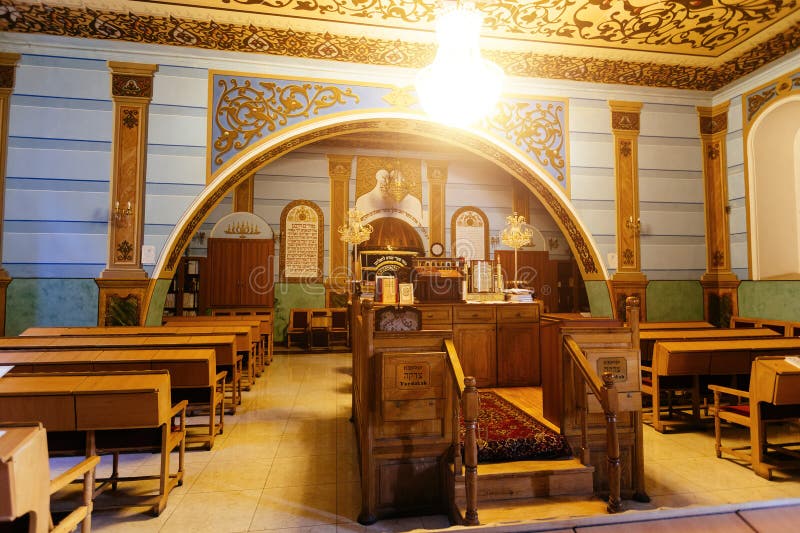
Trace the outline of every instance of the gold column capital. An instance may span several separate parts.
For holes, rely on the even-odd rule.
[[[427,180],[432,183],[443,184],[447,182],[448,176],[448,171],[449,161],[426,161],[427,173]]]
[[[701,136],[718,135],[723,135],[727,133],[728,125],[728,116],[729,102],[724,103],[713,107],[699,106],[696,107],[699,120],[699,127]]]
[[[147,101],[152,100],[153,86],[153,77],[159,66],[152,64],[142,64],[134,63],[109,61],[107,64],[112,75],[111,92],[112,99],[116,101],[128,99],[143,99]]]
[[[352,172],[353,159],[353,155],[328,154],[327,156],[329,163],[329,178],[337,180],[349,180]]]
[[[640,130],[640,114],[642,106],[642,102],[614,101],[608,101],[612,116],[612,129],[615,133],[620,132],[629,132],[638,134]]]

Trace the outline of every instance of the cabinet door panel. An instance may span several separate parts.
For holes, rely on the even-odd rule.
[[[497,384],[496,337],[495,324],[459,324],[454,326],[454,342],[465,376],[475,376],[478,387],[493,387]]]
[[[252,306],[273,306],[273,299],[274,279],[273,275],[272,240],[257,240],[251,239],[241,241],[243,245],[240,252],[241,264],[240,277],[242,281],[239,305]]]
[[[497,350],[498,357],[497,368],[497,386],[537,386],[541,384],[539,346],[539,323],[510,323],[497,326],[498,343]]]
[[[235,239],[208,239],[208,287],[209,307],[238,305],[241,279],[239,255],[241,246],[239,241]]]

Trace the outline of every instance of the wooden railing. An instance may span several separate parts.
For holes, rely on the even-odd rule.
[[[463,464],[466,499],[466,505],[464,521],[465,525],[479,525],[477,507],[478,496],[477,489],[477,461],[477,421],[479,410],[479,398],[475,377],[465,377],[454,344],[451,340],[445,340],[445,347],[453,380],[456,395],[460,403],[460,408],[464,421],[465,427]],[[453,456],[454,474],[461,470],[461,458],[458,425],[458,412],[454,416]]]
[[[570,357],[571,362],[579,372],[591,392],[597,397],[605,415],[606,423],[607,452],[609,493],[607,509],[609,513],[616,513],[622,511],[621,498],[621,468],[619,439],[617,429],[618,395],[614,383],[613,375],[609,372],[604,372],[601,379],[591,367],[579,345],[568,334],[564,339],[564,350]],[[589,464],[589,455],[588,434],[586,418],[588,409],[581,409],[582,422],[582,433],[581,438],[582,450],[581,459],[584,464]]]

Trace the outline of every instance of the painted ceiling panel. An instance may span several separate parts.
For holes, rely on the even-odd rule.
[[[484,16],[482,42],[484,55],[501,66],[508,75],[692,89],[715,90],[796,49],[800,44],[800,0],[674,0],[660,3],[653,0],[494,0],[477,2],[476,7]],[[47,0],[0,0],[0,30],[162,44],[371,64],[419,68],[431,62],[435,53],[434,24],[442,2],[430,0]]]

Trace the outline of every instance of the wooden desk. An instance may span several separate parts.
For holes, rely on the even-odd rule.
[[[177,334],[183,329],[188,333],[196,328],[211,327],[220,333],[224,333],[226,328],[249,328],[247,339],[236,349],[244,355],[244,365],[247,371],[245,376],[247,380],[246,390],[250,390],[255,381],[255,377],[261,374],[263,369],[263,345],[261,339],[259,321],[242,319],[228,320],[220,320],[210,317],[164,317],[166,327],[175,328]]]
[[[130,480],[159,479],[159,494],[154,497],[147,497],[131,506],[147,505],[157,515],[165,508],[170,490],[182,482],[184,474],[185,428],[185,400],[172,407],[171,402],[169,374],[165,371],[144,371],[140,372],[8,375],[0,380],[0,420],[15,422],[39,420],[51,435],[56,432],[85,433],[85,447],[63,451],[70,454],[84,453],[88,456],[103,453],[114,453],[112,477],[101,482],[94,492],[96,496],[109,487],[115,488],[117,483],[126,480],[118,475],[118,454],[122,451],[149,449],[153,446],[152,441],[147,445],[132,436],[143,437],[143,432],[125,433],[118,430],[154,429],[160,434],[156,445],[161,453],[160,475],[156,476],[136,477]],[[178,471],[174,474],[170,474],[170,453],[178,447]],[[181,418],[176,430],[172,427],[175,416]]]
[[[668,322],[640,322],[639,327],[640,331],[663,330],[669,330],[676,329],[680,330],[695,329],[719,329],[707,322],[701,321],[670,321]]]
[[[142,349],[118,350],[12,351],[0,354],[0,365],[15,365],[10,375],[23,373],[103,372],[116,371],[163,370],[169,371],[173,399],[186,399],[192,409],[208,409],[208,424],[190,424],[186,428],[203,428],[204,434],[192,433],[187,436],[187,444],[201,443],[211,450],[216,435],[220,434],[224,427],[224,382],[226,371],[216,372],[215,353],[213,349]],[[203,400],[199,400],[198,391],[203,391],[206,395]]]
[[[23,427],[0,427],[0,432],[6,432],[0,436],[0,522],[5,521],[10,522],[31,512],[29,531],[39,533],[49,531],[50,509],[50,488],[48,455],[46,433],[40,424]]]
[[[240,318],[244,317],[257,318],[260,322],[260,331],[264,342],[266,359],[264,364],[268,365],[273,361],[274,327],[274,309],[266,307],[234,307],[230,308],[211,308],[212,316],[221,318],[228,317]]]
[[[779,336],[779,333],[766,329],[752,329],[748,330],[724,329],[690,329],[654,330],[640,331],[639,337],[642,361],[647,362],[652,361],[653,347],[657,341],[703,340],[721,340],[738,339],[761,338],[774,338]]]
[[[115,336],[89,335],[90,336],[12,337],[0,337],[0,353],[15,350],[41,351],[68,350],[142,349],[211,348],[215,350],[216,364],[219,370],[227,370],[226,378],[231,386],[231,402],[225,407],[235,414],[237,404],[241,404],[241,365],[242,357],[236,353],[235,337],[231,335],[179,335]]]
[[[653,414],[653,428],[660,432],[664,430],[664,422],[660,417],[660,402],[661,382],[663,378],[678,376],[690,376],[692,380],[692,413],[694,418],[699,420],[699,375],[744,375],[749,373],[752,361],[759,356],[779,353],[784,354],[793,354],[800,353],[800,338],[777,337],[779,338],[716,340],[679,341],[657,341],[653,350],[651,390],[643,383],[643,390],[652,394]]]

